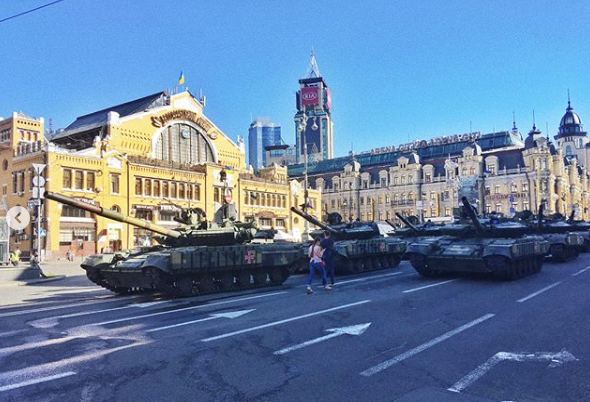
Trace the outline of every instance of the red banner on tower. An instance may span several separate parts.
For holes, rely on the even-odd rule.
[[[319,87],[305,87],[301,89],[301,100],[302,106],[314,106],[319,104]]]

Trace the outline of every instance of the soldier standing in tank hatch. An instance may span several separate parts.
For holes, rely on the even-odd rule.
[[[336,253],[334,249],[334,241],[331,237],[331,234],[327,229],[324,233],[324,239],[321,240],[320,245],[323,251],[322,258],[325,263],[326,275],[330,277],[331,286],[335,285],[334,275],[335,273],[335,261]]]

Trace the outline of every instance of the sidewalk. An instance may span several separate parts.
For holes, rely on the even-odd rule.
[[[74,261],[69,261],[65,260],[42,262],[40,265],[43,273],[49,277],[47,278],[32,279],[22,280],[0,281],[0,287],[13,286],[20,286],[40,284],[52,282],[70,278],[85,277],[85,271],[79,266],[83,260],[78,258]],[[30,266],[26,263],[22,263],[18,266],[24,268]]]

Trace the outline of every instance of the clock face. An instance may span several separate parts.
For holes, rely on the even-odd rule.
[[[190,137],[190,133],[188,129],[183,129],[182,128],[181,133],[182,138],[187,139]]]

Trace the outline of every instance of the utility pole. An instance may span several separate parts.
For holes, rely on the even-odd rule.
[[[45,189],[45,180],[42,173],[46,167],[46,164],[33,164],[34,175],[33,180],[34,187],[33,196],[37,211],[36,222],[36,234],[35,238],[34,247],[38,253],[39,262],[43,261],[43,254],[41,248],[41,239],[42,235],[41,230],[42,211],[41,204],[43,196]]]

